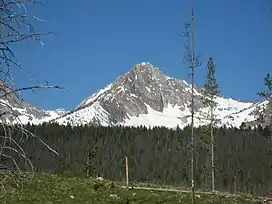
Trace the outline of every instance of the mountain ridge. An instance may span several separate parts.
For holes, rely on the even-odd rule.
[[[91,95],[80,102],[73,110],[69,111],[63,109],[49,110],[43,110],[38,108],[30,103],[22,102],[14,92],[0,99],[0,106],[3,111],[7,110],[10,105],[13,110],[5,120],[12,122],[20,122],[24,124],[29,122],[35,124],[39,124],[43,122],[56,122],[60,124],[83,125],[97,124],[107,126],[123,125],[124,126],[149,126],[147,127],[162,126],[172,128],[177,126],[184,127],[190,124],[191,120],[190,106],[191,102],[191,85],[185,80],[174,77],[167,76],[158,68],[149,62],[142,62],[131,67],[129,71],[120,76],[100,90],[98,90]],[[267,101],[262,101],[252,102],[218,96],[216,100],[219,105],[216,110],[217,117],[221,120],[218,126],[226,125],[239,127],[242,122],[250,123],[254,123],[263,106],[266,106]],[[195,122],[196,126],[207,124],[208,121],[204,118],[209,110],[203,106],[202,101],[203,100],[202,87],[196,85],[194,88],[196,118]],[[0,82],[0,88],[7,88],[4,84]],[[0,96],[4,94],[0,89]]]
[[[178,114],[168,119],[173,122],[174,126],[179,125],[183,126],[189,124],[190,112],[189,108],[191,85],[184,80],[173,77],[167,76],[156,67],[147,61],[134,65],[127,73],[116,78],[116,80],[96,92],[90,96],[85,98],[75,109],[65,115],[53,120],[62,124],[72,123],[72,125],[89,124],[96,122],[103,125],[151,125],[144,121],[140,122],[135,120],[148,115],[149,113],[158,114],[162,117],[164,111],[168,111],[169,117],[171,107],[173,112],[179,112],[180,116]],[[256,119],[252,118],[254,111],[259,104],[266,103],[261,101],[255,102],[241,102],[241,100],[236,100],[232,98],[227,99],[222,97],[217,97],[220,103],[229,103],[233,111],[229,111],[228,114],[223,114],[220,119],[228,118],[227,125],[231,125],[231,115],[237,115],[244,111],[249,110],[248,116],[250,122]],[[195,86],[196,108],[197,111],[205,109],[201,104],[202,95],[200,86]],[[157,122],[159,126],[164,126],[163,122]],[[235,109],[235,105],[242,107]],[[243,116],[244,122],[247,117]],[[241,124],[234,124],[235,127]],[[178,117],[181,122],[177,122]],[[220,106],[221,110],[225,108]],[[87,116],[84,115],[86,111]],[[155,118],[151,120],[157,120]]]

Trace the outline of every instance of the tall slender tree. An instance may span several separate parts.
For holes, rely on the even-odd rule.
[[[213,61],[212,57],[210,57],[207,64],[207,68],[208,68],[203,91],[204,96],[204,100],[203,102],[204,106],[208,107],[209,109],[208,118],[210,122],[210,127],[211,147],[211,151],[212,179],[212,190],[215,191],[215,171],[214,152],[214,124],[216,120],[215,115],[215,109],[217,105],[217,102],[215,101],[216,95],[217,97],[220,93],[218,89],[219,87],[216,80],[215,75],[215,65]]]
[[[185,44],[185,53],[183,61],[188,67],[190,69],[191,83],[192,84],[191,89],[191,102],[190,106],[191,110],[191,145],[190,143],[191,151],[191,184],[192,200],[192,204],[196,203],[195,202],[195,139],[194,132],[195,106],[195,69],[201,65],[201,63],[197,54],[196,56],[195,49],[195,29],[194,20],[195,22],[194,15],[194,0],[192,0],[191,15],[191,23],[185,23],[184,28],[185,26],[185,30],[181,36],[186,39]]]
[[[194,112],[195,114],[194,105],[194,94],[195,76],[195,52],[194,43],[195,45],[194,38],[195,31],[194,28],[194,5],[192,4],[192,43],[192,49],[191,64],[192,73],[191,71],[192,80],[191,95],[192,93],[191,109],[191,138],[192,148],[191,159],[191,163],[192,185],[191,183],[192,191],[192,204],[196,203],[195,202],[195,195],[194,173],[194,157],[195,153],[194,134]]]

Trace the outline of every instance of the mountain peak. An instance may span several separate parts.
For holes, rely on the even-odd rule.
[[[149,62],[142,62],[137,65],[145,66],[148,65],[153,65]]]
[[[140,62],[142,63],[135,64],[129,72],[138,72],[153,73],[159,71],[159,69],[151,63],[149,62]]]
[[[101,125],[125,125],[134,126],[141,125],[154,126],[161,125],[169,127],[174,127],[178,126],[183,127],[190,124],[191,85],[185,81],[175,78],[169,77],[149,62],[142,62],[135,65],[126,73],[118,78],[106,87],[100,90],[80,103],[80,104],[73,112],[61,118],[57,121],[64,124],[68,122],[74,125],[90,124],[98,120]],[[220,97],[217,97],[218,107],[215,112],[221,120],[221,125],[224,124],[239,126],[244,121],[254,121],[254,112],[258,104],[250,103],[245,103]],[[202,102],[203,98],[200,88],[196,86],[194,92],[196,117],[200,118],[207,113],[207,108],[203,106]],[[199,125],[208,123],[201,119],[196,123]]]
[[[121,77],[124,78],[129,78],[136,81],[140,80],[144,80],[152,81],[158,79],[164,79],[168,77],[158,69],[160,68],[158,68],[149,62],[142,62],[138,64],[136,64],[134,65],[131,70]]]

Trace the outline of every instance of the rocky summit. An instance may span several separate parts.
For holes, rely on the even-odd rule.
[[[169,128],[189,126],[191,119],[190,107],[191,101],[191,86],[186,81],[167,76],[149,62],[144,62],[134,66],[130,71],[119,77],[113,82],[84,100],[72,111],[52,120],[61,124],[81,125],[96,124],[105,125],[146,126],[150,127],[159,126],[164,126]],[[242,122],[251,123],[255,121],[262,107],[266,105],[268,101],[250,102],[244,102],[229,98],[220,97],[215,98],[218,105],[215,112],[216,116],[219,121],[217,125],[222,126],[222,125],[239,127]],[[203,106],[203,95],[200,88],[196,86],[194,90],[196,115],[195,125],[203,125],[209,123],[205,116],[209,110]]]

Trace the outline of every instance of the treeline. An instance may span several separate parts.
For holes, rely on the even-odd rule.
[[[56,124],[43,124],[37,126],[27,125],[24,127],[42,139],[59,153],[59,156],[55,155],[37,140],[29,137],[27,142],[24,142],[27,154],[34,166],[36,171],[46,172],[61,173],[68,172],[74,175],[82,176],[86,176],[87,171],[94,176],[101,174],[104,178],[112,180],[124,180],[124,157],[127,156],[129,160],[129,167],[130,179],[133,181],[162,184],[190,186],[190,128],[172,130],[161,127],[150,129],[143,127],[136,128],[122,127],[84,126],[79,127],[63,126]],[[245,128],[241,129],[233,128],[220,128],[215,130],[215,141],[216,189],[220,191],[237,192],[242,192],[260,195],[268,195],[272,188],[272,142],[269,130],[259,127],[255,129]],[[209,135],[204,127],[195,129],[196,141],[196,187],[208,190],[211,188],[211,175]],[[20,165],[24,165],[24,160],[20,159],[21,163]],[[18,140],[23,137],[18,133]],[[4,162],[9,162],[8,159]]]

